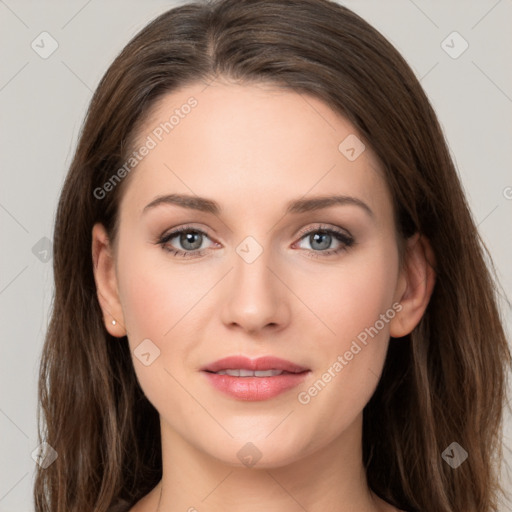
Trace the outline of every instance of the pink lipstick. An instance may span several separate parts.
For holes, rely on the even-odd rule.
[[[214,362],[201,369],[210,383],[218,390],[239,400],[254,401],[267,400],[295,387],[301,383],[310,370],[291,362],[271,356],[267,356],[253,359],[242,356],[231,356]]]

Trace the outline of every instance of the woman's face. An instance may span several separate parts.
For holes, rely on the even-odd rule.
[[[391,199],[376,158],[351,124],[314,97],[263,85],[236,85],[214,81],[210,86],[196,83],[164,97],[138,134],[138,159],[120,204],[120,221],[115,257],[114,293],[108,306],[119,324],[126,327],[135,370],[143,391],[160,414],[164,436],[229,463],[240,465],[254,458],[262,468],[288,464],[343,439],[356,441],[363,410],[379,380],[393,326],[399,315],[402,286]],[[213,364],[230,356],[244,359]],[[236,376],[236,367],[253,376]],[[253,370],[274,370],[257,376]],[[280,358],[280,362],[258,358]]]

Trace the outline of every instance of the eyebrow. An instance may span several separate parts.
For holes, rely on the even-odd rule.
[[[294,200],[287,203],[286,214],[296,214],[309,212],[323,209],[337,205],[352,205],[357,206],[364,210],[370,217],[374,218],[374,213],[368,205],[361,200],[355,197],[342,195],[330,195],[326,196],[321,196],[305,199]],[[144,207],[143,214],[147,211],[163,204],[169,204],[213,214],[219,216],[221,209],[219,204],[212,200],[197,196],[182,194],[169,194],[157,197]]]

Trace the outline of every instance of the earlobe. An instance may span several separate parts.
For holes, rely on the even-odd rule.
[[[427,238],[417,233],[408,240],[404,257],[405,259],[397,287],[397,295],[395,299],[403,307],[390,323],[390,337],[401,337],[407,335],[417,326],[425,312],[433,292],[435,281],[435,255]]]
[[[115,261],[112,249],[108,235],[103,225],[99,223],[94,225],[92,232],[92,248],[93,270],[96,286],[98,300],[103,313],[103,317],[106,330],[113,336],[118,337],[126,336],[125,324],[118,292],[117,279],[115,269]]]

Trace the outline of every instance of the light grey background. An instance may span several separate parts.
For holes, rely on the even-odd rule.
[[[32,248],[44,237],[52,238],[54,213],[60,189],[73,152],[86,107],[99,80],[113,59],[130,38],[152,18],[179,3],[168,1],[54,1],[0,0],[0,48],[2,63],[0,71],[1,153],[0,223],[2,246],[0,253],[0,331],[3,337],[0,358],[0,512],[33,512],[32,489],[35,464],[30,455],[37,446],[36,415],[36,382],[39,357],[48,320],[52,293],[51,260],[44,262],[44,252],[33,253]],[[512,0],[462,0],[446,2],[419,0],[352,0],[343,2],[381,31],[400,51],[418,76],[438,115],[462,180],[476,221],[493,257],[506,294],[511,298],[512,282],[512,175],[511,170],[512,114]],[[440,45],[455,30],[469,43],[468,49],[454,60]],[[51,40],[37,37],[45,30],[58,42],[58,49],[45,60],[31,48],[32,41],[48,50]],[[508,416],[505,433],[508,446],[512,446],[512,421]],[[463,40],[447,39],[452,53],[462,49]],[[511,332],[510,310],[503,307],[503,315]],[[505,484],[512,496],[512,485],[508,475]],[[510,464],[512,455],[508,449],[506,456]]]

